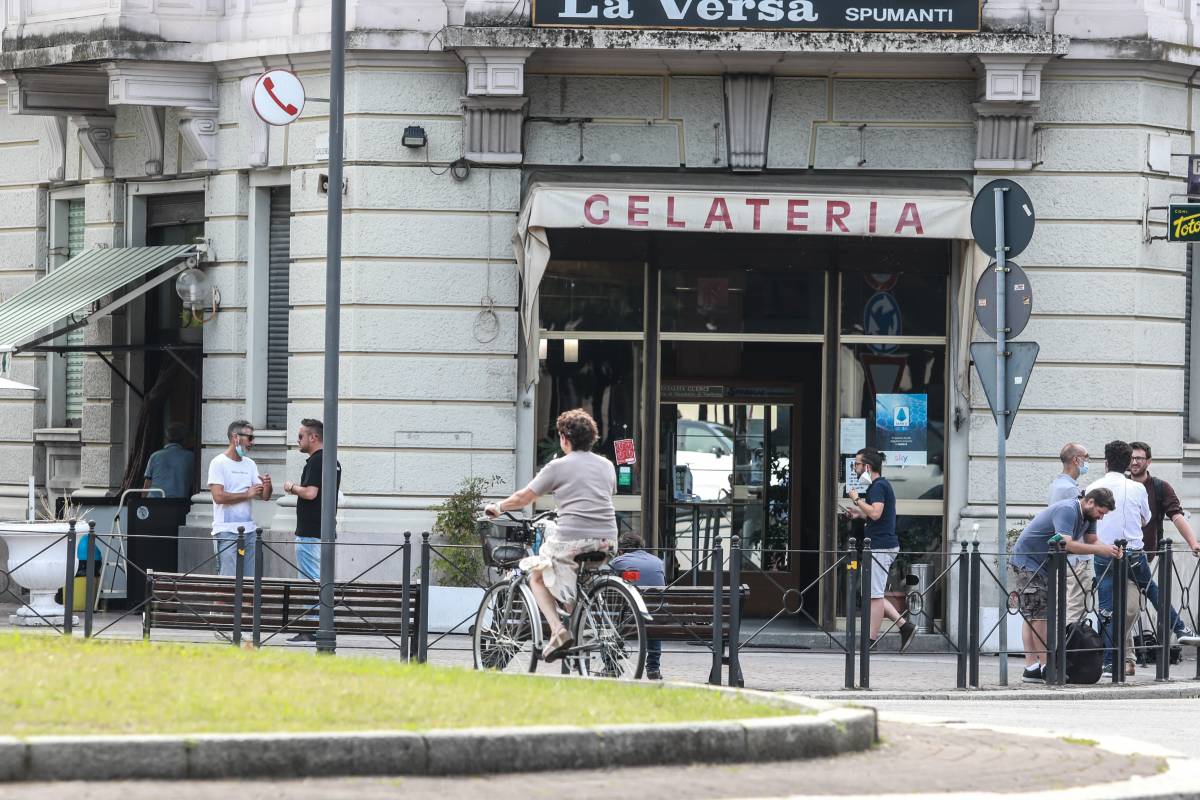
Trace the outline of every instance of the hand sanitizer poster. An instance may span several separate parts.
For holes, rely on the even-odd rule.
[[[927,464],[928,399],[926,394],[877,394],[876,399],[876,426],[875,447],[885,454],[885,466],[923,466]]]

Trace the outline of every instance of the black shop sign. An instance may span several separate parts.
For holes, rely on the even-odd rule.
[[[950,32],[979,31],[981,17],[979,0],[945,0],[941,2],[890,3],[858,0],[533,0],[533,26],[681,29],[798,31],[907,31]]]

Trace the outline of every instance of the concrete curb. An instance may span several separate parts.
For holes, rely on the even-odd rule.
[[[1151,699],[1200,699],[1200,681],[1188,680],[1164,684],[1134,685],[1122,685],[1109,688],[1087,688],[1072,686],[1049,689],[1031,689],[1017,688],[1003,689],[923,691],[867,690],[848,690],[806,693],[806,697],[835,701],[888,700],[1017,701],[1037,701],[1056,700],[1069,701]]]
[[[0,736],[0,782],[73,780],[188,779],[394,775],[463,775],[567,769],[809,759],[869,749],[878,740],[875,710],[833,707],[828,704],[771,696],[769,701],[817,712],[800,716],[657,725],[564,726],[463,729],[427,732],[376,732],[159,736],[31,737],[24,739]]]

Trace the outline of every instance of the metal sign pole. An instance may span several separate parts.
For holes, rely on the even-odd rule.
[[[1006,510],[1006,434],[1007,430],[1006,389],[1006,348],[1007,326],[1006,295],[1006,256],[1004,198],[1005,188],[994,187],[995,200],[996,326],[996,388],[995,411],[997,423],[997,480],[998,492],[997,503],[998,525],[997,534],[998,574],[1001,596],[998,604],[999,662],[999,682],[1001,686],[1008,686],[1008,659],[1007,614],[1008,608]]]
[[[316,640],[317,652],[334,653],[336,646],[336,633],[334,627],[335,532],[338,491],[337,470],[341,266],[345,44],[345,0],[331,0],[331,48],[329,150],[329,189],[327,195],[327,233],[323,420],[324,430],[321,485],[321,537],[319,622]]]

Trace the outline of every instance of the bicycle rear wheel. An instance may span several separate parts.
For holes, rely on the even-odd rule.
[[[586,597],[581,597],[582,605],[575,620],[573,666],[581,675],[633,680],[642,676],[646,656],[647,644],[645,625],[629,587],[617,582],[604,581],[590,591]]]
[[[536,668],[540,636],[535,635],[534,625],[541,622],[524,585],[510,581],[494,584],[487,591],[476,614],[472,637],[474,668],[508,672],[533,672]]]

